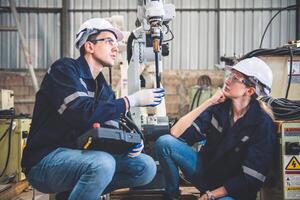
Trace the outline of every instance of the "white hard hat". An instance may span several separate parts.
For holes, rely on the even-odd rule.
[[[242,73],[252,79],[259,84],[256,86],[260,86],[262,87],[257,87],[256,93],[260,96],[261,95],[268,95],[271,91],[273,76],[272,72],[270,68],[265,62],[260,59],[256,57],[251,57],[253,58],[249,58],[242,60],[232,67],[232,69],[236,70]]]
[[[93,18],[84,22],[80,27],[76,35],[75,44],[76,48],[80,49],[82,45],[86,42],[89,36],[98,32],[98,31],[105,30],[113,32],[115,34],[117,41],[121,41],[123,39],[123,35],[121,31],[118,29],[112,26],[112,24],[106,20],[101,18]]]

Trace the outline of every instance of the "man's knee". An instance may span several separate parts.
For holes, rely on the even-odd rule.
[[[112,178],[115,172],[116,164],[116,162],[113,156],[112,155],[105,152],[93,152],[93,156],[89,158],[88,165],[88,173],[100,174],[101,175],[109,176]]]
[[[140,177],[140,181],[141,181],[140,185],[144,185],[150,183],[153,179],[156,173],[156,166],[155,162],[152,157],[149,156],[145,154],[141,154],[139,157],[140,161],[143,167],[141,167],[141,169],[138,173]]]

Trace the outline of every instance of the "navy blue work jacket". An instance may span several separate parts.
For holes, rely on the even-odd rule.
[[[98,122],[101,124],[110,120],[119,119],[122,113],[126,112],[126,106],[123,99],[115,99],[115,95],[111,88],[107,83],[101,72],[94,80],[88,64],[83,56],[76,59],[66,58],[62,58],[53,63],[46,74],[41,84],[40,90],[37,92],[30,132],[26,147],[23,153],[22,166],[27,171],[49,153],[59,147],[76,148],[76,138],[91,128],[93,123]]]
[[[196,182],[200,181],[197,186],[201,191],[212,190],[222,186],[226,188],[228,195],[237,200],[255,200],[258,192],[265,180],[269,169],[272,163],[276,134],[274,123],[268,114],[262,110],[257,100],[252,99],[248,110],[244,116],[237,120],[231,127],[231,118],[229,113],[231,112],[231,101],[229,100],[223,103],[212,106],[205,110],[184,133],[181,137],[190,145],[202,139],[206,139],[206,143],[199,153],[199,157],[203,166],[204,171],[201,176],[197,177]]]

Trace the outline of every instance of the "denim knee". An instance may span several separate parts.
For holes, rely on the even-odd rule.
[[[93,156],[89,157],[88,170],[86,170],[90,173],[102,175],[104,174],[105,176],[111,180],[115,172],[116,164],[116,162],[113,156],[112,155],[105,152],[98,152],[97,151],[93,152]]]
[[[141,162],[143,163],[144,167],[140,176],[141,183],[139,184],[144,185],[145,185],[151,182],[153,179],[156,173],[157,168],[156,165],[156,164],[152,157],[149,156],[145,154],[141,154]]]
[[[171,135],[167,134],[168,135],[164,135],[158,138],[155,143],[155,146],[154,146],[156,154],[161,154],[165,149],[170,147],[177,139]]]

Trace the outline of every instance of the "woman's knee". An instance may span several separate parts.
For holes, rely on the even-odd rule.
[[[164,135],[160,137],[156,140],[155,145],[154,147],[156,152],[158,153],[162,151],[164,149],[172,146],[177,139],[171,135],[167,134],[168,135]]]

